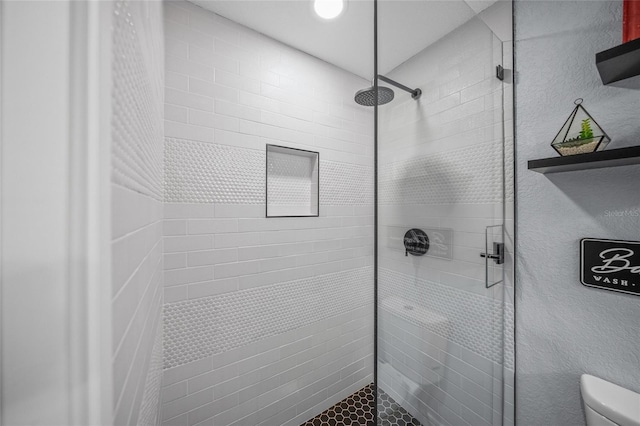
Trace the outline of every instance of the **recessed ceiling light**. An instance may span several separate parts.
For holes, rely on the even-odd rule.
[[[333,19],[339,16],[343,12],[344,8],[344,0],[314,0],[314,10],[318,16],[324,19]]]

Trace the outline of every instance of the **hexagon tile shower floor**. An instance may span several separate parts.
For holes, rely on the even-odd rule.
[[[360,425],[374,426],[377,424],[373,421],[374,413],[374,399],[373,384],[370,384],[330,408],[314,418],[302,424],[301,426],[327,426]],[[421,424],[382,390],[379,390],[378,411],[378,424],[381,426],[421,426]]]

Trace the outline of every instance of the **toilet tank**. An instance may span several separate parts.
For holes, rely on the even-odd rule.
[[[397,296],[392,296],[381,299],[379,312],[380,318],[379,323],[380,360],[387,363],[403,375],[419,384],[432,385],[438,385],[440,378],[445,374],[443,369],[447,361],[446,357],[449,331],[449,321],[441,315],[430,310],[414,301]],[[405,354],[411,354],[418,362],[406,362]],[[431,330],[438,330],[438,335]]]
[[[581,376],[581,391],[583,400],[585,404],[587,426],[612,426],[616,425],[625,426],[640,426],[640,394],[634,392],[611,383],[596,377],[585,374]]]

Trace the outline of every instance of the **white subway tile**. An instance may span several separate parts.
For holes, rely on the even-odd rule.
[[[186,236],[164,237],[164,248],[166,253],[181,252],[196,250],[203,250],[212,248],[213,242],[212,236],[193,235],[191,236]]]
[[[237,118],[230,117],[223,115],[215,114],[194,110],[189,110],[189,123],[195,125],[237,132],[239,126]]]
[[[170,137],[197,141],[210,142],[214,142],[214,134],[213,129],[199,126],[190,125],[176,122],[166,121],[164,127],[166,137]]]
[[[213,414],[217,412],[216,404],[211,402],[193,410],[188,413],[188,426],[213,426]]]
[[[229,23],[225,22],[226,20],[216,15],[210,14],[197,13],[196,11],[191,11],[189,14],[189,26],[194,30],[214,36],[224,35],[226,37],[235,37],[233,28]]]
[[[229,279],[207,281],[188,285],[188,298],[191,299],[216,295],[238,290],[239,286],[237,278],[231,278]]]
[[[221,100],[215,100],[214,108],[216,113],[227,116],[239,118],[252,121],[259,121],[261,116],[261,112],[259,109],[241,105],[236,103],[229,102]]]
[[[186,60],[183,58],[177,56],[167,55],[165,59],[166,66],[166,70],[186,77],[199,79],[199,81],[212,82],[214,81],[214,69],[212,68],[197,62]]]
[[[256,274],[260,272],[260,261],[247,261],[243,262],[216,265],[215,270],[215,278],[220,279],[232,277],[236,277],[246,275]]]
[[[188,77],[185,75],[165,70],[165,85],[167,88],[171,88],[183,91],[188,91]]]
[[[188,414],[186,413],[181,415],[180,415],[167,420],[160,419],[162,420],[162,426],[182,426],[186,424],[188,424]]]
[[[201,96],[192,90],[191,93],[168,88],[165,91],[165,101],[169,104],[171,104],[204,111],[213,112],[213,100],[209,97]]]
[[[182,284],[187,284],[196,282],[205,281],[213,279],[213,267],[209,266],[205,266],[203,267],[193,267],[182,269],[177,269],[165,271],[164,278],[165,286],[170,286]]]
[[[254,246],[260,243],[260,233],[231,233],[229,234],[220,234],[216,235],[215,240],[215,248],[228,248],[237,247]]]
[[[187,395],[187,381],[182,381],[166,387],[162,388],[162,401],[166,403],[185,396]]]
[[[239,231],[238,226],[238,221],[235,219],[193,219],[188,221],[188,233],[193,235],[202,234],[234,233]]]
[[[262,110],[274,111],[278,111],[279,107],[279,103],[275,100],[256,94],[243,91],[242,90],[239,94],[239,104],[247,106]]]
[[[238,377],[238,368],[237,364],[230,364],[232,365],[225,366],[195,377],[188,380],[188,389],[189,393],[194,393],[207,388],[212,387],[215,385]]]
[[[169,254],[165,254],[163,260],[164,268],[165,270],[183,268],[187,266],[187,253],[171,253]]]
[[[265,213],[265,205],[249,205],[245,204],[241,205],[225,204],[219,204],[215,206],[215,216],[218,218],[245,218],[264,217]]]
[[[327,263],[323,263],[316,266],[315,265],[315,269],[316,275],[321,275],[328,274],[341,271],[342,270],[342,263],[340,262],[331,262]]]
[[[164,370],[163,379],[163,386],[167,386],[207,372],[213,370],[212,357],[208,357],[193,362],[176,367],[167,369]]]
[[[238,260],[252,260],[269,258],[281,256],[281,246],[277,245],[268,245],[270,246],[265,246],[243,247],[238,249]]]
[[[221,55],[226,56],[242,61],[250,62],[254,65],[259,66],[259,58],[253,55],[248,51],[238,46],[238,45],[222,39],[220,38],[216,38],[214,44],[215,51]]]
[[[233,146],[242,148],[257,149],[264,150],[265,145],[265,141],[261,138],[259,136],[236,133],[220,129],[216,129],[214,131],[216,143],[229,146]]]
[[[282,256],[296,255],[300,255],[308,253],[312,253],[314,250],[314,242],[295,242],[297,243],[283,244],[278,246]]]
[[[206,389],[197,393],[163,404],[162,411],[162,418],[166,420],[188,412],[213,400],[213,389]]]
[[[173,203],[164,203],[164,215],[165,219],[186,219],[209,218],[214,218],[214,204],[195,204]]]
[[[188,108],[169,104],[165,104],[164,111],[164,116],[165,120],[181,122],[182,123],[188,123]]]
[[[207,265],[211,265],[234,262],[238,260],[238,253],[236,249],[219,249],[217,250],[193,251],[188,253],[188,266],[190,267]]]
[[[164,19],[168,20],[183,24],[188,24],[188,12],[184,9],[177,6],[172,2],[167,2],[164,5]]]
[[[183,23],[176,22],[168,19],[165,23],[165,31],[167,35],[167,38],[172,38],[207,49],[212,50],[214,46],[214,38],[211,36],[191,29]]]
[[[187,225],[187,220],[163,220],[163,235],[167,236],[186,235]]]
[[[228,87],[195,78],[189,78],[189,91],[192,93],[212,98],[224,100],[236,103],[238,102],[238,90],[233,88]]]
[[[281,257],[270,259],[260,261],[260,271],[263,272],[278,271],[280,270],[292,268],[296,266],[296,259],[295,255],[290,257]]]
[[[307,121],[314,121],[314,111],[311,109],[305,108],[297,105],[293,105],[288,103],[283,102],[279,102],[277,112],[283,115],[296,118]]]
[[[309,277],[313,276],[315,272],[312,267],[299,267],[283,270],[278,270],[270,272],[262,272],[258,274],[243,276],[239,278],[239,287],[241,290],[290,281],[297,279]]]
[[[178,285],[180,286],[164,287],[164,303],[173,303],[188,299],[188,289],[186,285]]]
[[[232,73],[238,73],[239,65],[237,60],[216,54],[206,49],[202,49],[190,44],[188,52],[189,58],[190,60],[215,69],[216,70],[223,70]],[[209,78],[206,78],[205,81],[213,81]],[[215,72],[213,77],[215,80]]]
[[[111,185],[112,195],[112,237],[117,238],[145,227],[151,225],[157,221],[159,217],[161,208],[159,202],[150,197],[131,190],[118,185]]]

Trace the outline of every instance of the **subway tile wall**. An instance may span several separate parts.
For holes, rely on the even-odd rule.
[[[168,419],[163,424],[247,426],[299,425],[352,393],[354,388],[363,387],[372,380],[371,368],[373,361],[373,311],[370,306],[365,306],[236,348],[165,370],[163,394],[163,417]]]
[[[485,227],[504,223],[507,231],[504,238],[508,248],[512,250],[513,185],[503,186],[503,168],[510,160],[512,134],[503,121],[512,111],[508,97],[513,93],[495,78],[495,66],[503,62],[503,44],[479,18],[474,18],[387,74],[393,79],[424,91],[418,102],[406,96],[380,108],[379,229],[380,270],[379,383],[381,388],[424,424],[461,425],[487,425],[502,424],[504,396],[505,425],[513,421],[513,301],[512,256],[508,253],[505,265],[504,283],[485,289],[485,264],[479,253],[485,251]],[[449,256],[405,256],[402,237],[409,228],[423,228],[432,239],[433,250],[439,244],[449,247]],[[503,279],[502,268],[490,264],[489,278],[492,282]],[[512,169],[507,169],[505,179],[513,176]],[[437,233],[444,235],[446,240],[438,240]]]
[[[165,2],[166,54],[164,258],[165,344],[162,420],[165,425],[226,424],[301,424],[373,380],[373,111],[356,105],[351,97],[368,82],[187,2]],[[320,152],[320,217],[265,219],[265,155],[267,143]]]
[[[156,424],[159,419],[162,359],[163,250],[162,246],[163,190],[163,44],[162,4],[158,2],[133,2],[119,1],[113,3],[112,120],[112,305],[113,312],[112,333],[113,354],[114,425]]]

